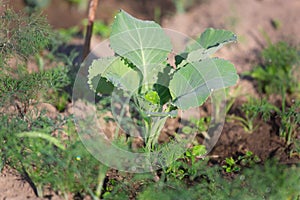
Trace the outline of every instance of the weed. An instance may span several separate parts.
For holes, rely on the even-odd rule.
[[[299,133],[300,127],[300,109],[299,111],[300,105],[300,101],[296,101],[290,108],[288,108],[284,111],[279,112],[279,115],[281,119],[281,124],[279,132],[280,137],[284,138],[287,144],[288,145],[292,143],[295,139],[297,137],[297,133]]]
[[[238,161],[234,160],[231,156],[230,158],[226,158],[225,161],[226,164],[222,166],[225,170],[228,173],[237,172],[241,170],[241,169],[237,164]]]
[[[243,166],[247,166],[250,167],[254,166],[254,164],[261,162],[261,159],[257,156],[253,154],[254,153],[250,151],[246,151],[245,155],[239,156],[238,159],[239,160],[241,165]]]
[[[243,167],[247,166],[249,167],[253,167],[255,164],[260,162],[261,161],[259,157],[253,154],[253,152],[249,151],[245,151],[247,152],[243,155],[237,156],[239,157],[235,160],[233,157],[226,158],[225,160],[225,164],[221,167],[228,173],[239,172],[242,168]]]
[[[264,92],[268,95],[273,94],[280,93],[281,97],[281,108],[276,108],[268,103],[266,103],[262,106],[255,108],[257,106],[250,106],[246,107],[248,111],[253,111],[251,116],[255,117],[259,112],[264,112],[268,115],[262,115],[263,119],[265,117],[269,118],[270,113],[269,111],[273,110],[280,117],[280,121],[279,136],[285,139],[287,145],[289,145],[295,141],[299,127],[299,109],[298,111],[299,103],[297,99],[291,107],[286,107],[286,99],[287,95],[297,93],[299,90],[299,82],[295,76],[294,77],[294,72],[296,72],[299,65],[300,58],[298,49],[291,46],[284,42],[280,42],[276,44],[272,44],[262,52],[263,65],[254,69],[250,74],[258,83],[259,88],[261,92]],[[251,122],[252,117],[248,120],[240,119],[247,127],[251,127],[252,123]],[[249,122],[247,125],[247,120]],[[246,117],[247,119],[247,112]]]
[[[299,66],[299,54],[297,49],[291,46],[284,42],[280,42],[276,44],[271,44],[268,48],[264,49],[262,53],[263,62],[261,66],[254,68],[250,75],[258,82],[259,90],[266,93],[267,95],[274,94],[280,92],[282,99],[282,108],[284,112],[285,106],[286,94],[293,93],[297,91],[299,87],[299,83],[294,76],[293,73]]]
[[[206,150],[205,146],[201,145],[196,145],[186,150],[185,155],[171,163],[166,169],[163,169],[165,174],[170,178],[175,178],[181,180],[184,178],[190,178],[188,179],[193,180],[198,176],[199,176],[200,169],[201,169],[207,165],[207,163],[208,159],[203,159],[199,157],[203,156],[206,152]]]
[[[244,104],[243,104],[241,109],[243,112],[245,116],[243,117],[232,115],[227,118],[234,120],[235,120],[239,122],[246,132],[251,133],[258,127],[254,125],[254,120],[260,117],[266,122],[266,121],[270,120],[271,115],[280,110],[275,106],[271,104],[265,99],[259,100],[252,98],[251,98]]]

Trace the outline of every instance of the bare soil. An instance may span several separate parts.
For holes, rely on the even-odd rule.
[[[37,198],[33,190],[28,182],[16,172],[15,171],[11,169],[5,168],[0,175],[0,199],[3,200],[15,200],[28,199],[37,200],[41,198]]]
[[[160,6],[163,11],[162,26],[168,28],[184,33],[189,36],[195,36],[199,33],[203,32],[206,27],[223,28],[234,31],[238,36],[238,43],[232,45],[221,50],[217,55],[234,63],[239,73],[249,70],[259,62],[258,53],[268,44],[268,40],[274,42],[281,40],[285,40],[295,44],[300,44],[300,16],[299,12],[300,8],[300,0],[294,0],[285,1],[281,0],[220,0],[202,1],[183,14],[171,15],[175,8],[169,1],[156,1],[152,3],[145,1],[119,1],[115,0],[111,1],[100,1],[98,18],[110,21],[114,13],[121,8],[138,17],[145,19],[154,19],[154,14],[155,5]],[[224,158],[232,156],[235,157],[249,150],[263,160],[275,157],[285,164],[299,163],[299,158],[289,158],[288,153],[288,149],[278,135],[278,128],[275,123],[271,124],[258,121],[258,128],[251,134],[245,132],[243,127],[233,122],[226,122],[221,137],[213,150],[210,154],[217,163],[221,163]],[[29,184],[15,172],[10,169],[5,168],[0,175],[0,200],[9,199],[39,199],[35,195]],[[46,11],[50,23],[55,27],[65,27],[76,25],[84,16],[84,12],[80,14],[70,6],[63,3],[59,6],[53,3]],[[241,80],[238,84],[241,89],[241,95],[231,109],[231,113],[237,112],[242,102],[245,101],[244,94],[250,94],[254,96],[258,96],[253,82],[246,80]],[[22,5],[21,1],[16,1],[15,7],[19,9]],[[66,16],[66,12],[71,14]],[[274,24],[277,23],[278,27]]]

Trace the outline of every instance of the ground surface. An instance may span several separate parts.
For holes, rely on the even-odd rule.
[[[174,16],[170,16],[170,12],[175,9],[167,4],[162,6],[168,8],[162,21],[163,27],[173,29],[186,34],[190,36],[194,36],[201,32],[207,27],[224,28],[234,31],[238,36],[239,42],[219,52],[218,56],[228,59],[234,63],[239,73],[252,68],[254,64],[258,62],[257,57],[260,50],[266,46],[268,38],[273,42],[283,39],[300,44],[300,15],[298,14],[300,9],[300,0],[294,0],[285,1],[279,0],[210,0],[195,6],[183,14],[178,14]],[[271,157],[276,156],[284,163],[292,163],[297,161],[295,160],[287,159],[283,143],[275,133],[275,127],[269,124],[262,123],[256,131],[252,134],[248,134],[244,132],[243,128],[236,124],[228,122],[225,125],[221,136],[215,148],[210,154],[216,157],[216,163],[228,156],[234,156],[244,152],[247,150],[251,150],[263,160]],[[0,200],[25,199],[37,199],[29,184],[13,171],[6,169],[0,175]],[[106,20],[120,7],[138,17],[147,18],[147,16],[153,18],[153,6],[148,10],[139,10],[144,6],[115,1],[109,2],[104,1],[102,5],[100,0],[100,7],[99,16]],[[71,25],[75,25],[83,14],[73,18],[66,16],[67,24],[62,23],[61,15],[61,8],[47,10],[50,22],[56,27],[65,27]],[[240,80],[239,84],[241,87],[241,95],[248,93],[255,95],[257,94],[253,85],[250,81],[244,80]],[[237,108],[244,99],[242,97],[233,105]],[[64,7],[62,10],[67,9],[71,12],[75,12],[73,7]],[[274,27],[274,22],[279,22],[279,27]],[[70,16],[76,16],[74,13]]]

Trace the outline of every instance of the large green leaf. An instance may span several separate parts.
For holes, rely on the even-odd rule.
[[[174,105],[184,110],[192,107],[196,107],[202,105],[208,97],[212,91],[234,85],[238,81],[238,76],[234,67],[230,62],[219,58],[215,58],[213,59],[206,59],[201,61],[197,61],[190,63],[176,71],[171,81],[169,87]]]
[[[236,35],[233,33],[231,31],[218,29],[208,28],[203,32],[198,40],[197,40],[202,47],[206,49],[207,49],[219,46],[220,45],[224,45],[224,44],[236,41]]]
[[[150,79],[149,76],[153,77],[160,71],[162,70],[162,65],[158,65],[167,59],[167,54],[171,51],[172,47],[170,40],[164,32],[162,28],[156,23],[152,21],[145,21],[137,19],[122,10],[120,13],[118,13],[113,24],[110,39],[110,44],[113,50],[119,55],[126,58],[132,62],[142,73],[144,78],[144,82],[148,83]]]
[[[89,69],[88,82],[91,88],[95,91],[98,86],[101,77],[105,78],[109,81],[116,87],[123,90],[132,91],[132,92],[137,90],[140,84],[140,81],[141,77],[139,74],[139,72],[127,66],[124,62],[121,57],[110,57],[106,58],[101,58],[93,62]]]
[[[187,47],[186,51],[188,52],[187,59],[190,62],[201,60],[202,60],[208,57],[213,54],[222,47],[226,44],[229,43],[236,41],[236,35],[230,31],[218,29],[208,28],[201,35],[197,40]]]

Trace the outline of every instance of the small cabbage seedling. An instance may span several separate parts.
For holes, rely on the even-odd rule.
[[[188,43],[184,51],[175,56],[175,66],[168,62],[168,56],[171,55],[173,47],[170,39],[159,25],[152,21],[145,21],[137,19],[122,10],[116,16],[112,28],[110,38],[110,46],[115,53],[113,57],[100,58],[96,60],[89,66],[88,83],[91,89],[100,94],[107,93],[112,85],[114,90],[112,97],[117,99],[114,94],[121,91],[124,97],[130,97],[128,101],[130,105],[134,105],[135,109],[139,114],[143,123],[142,128],[140,133],[143,137],[146,147],[149,151],[154,148],[158,141],[158,137],[168,117],[176,117],[178,114],[178,110],[187,110],[191,108],[201,106],[207,99],[213,91],[225,88],[236,84],[238,77],[235,67],[229,61],[218,58],[211,58],[212,55],[225,44],[236,41],[236,35],[229,31],[225,30],[207,29],[199,38],[192,42]],[[117,119],[119,123],[129,126],[129,123],[121,122],[125,118],[124,112],[117,112],[121,117]],[[134,130],[129,128],[127,131]]]

